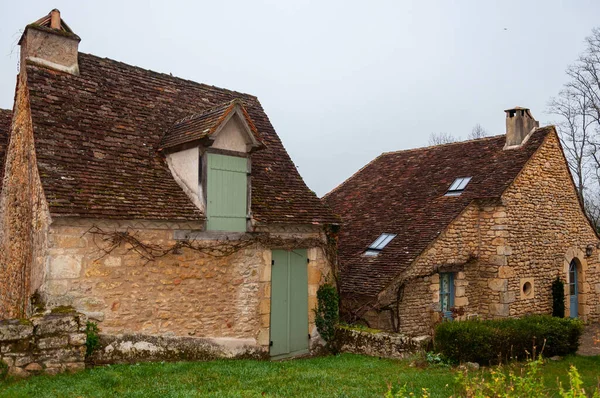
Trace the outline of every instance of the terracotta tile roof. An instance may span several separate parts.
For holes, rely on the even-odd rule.
[[[172,177],[164,159],[157,151],[162,136],[176,121],[235,99],[240,99],[260,134],[266,147],[252,155],[252,209],[254,217],[259,223],[328,223],[337,221],[325,205],[306,187],[256,97],[189,81],[87,54],[79,53],[80,76],[57,72],[29,64],[27,71],[38,164],[43,187],[53,216],[74,216],[98,218],[187,220],[198,220],[204,218]]]
[[[195,141],[201,140],[212,135],[232,111],[239,105],[245,117],[247,123],[255,137],[260,142],[260,138],[258,132],[240,100],[235,99],[203,111],[199,113],[188,116],[178,121],[170,128],[166,132],[159,145],[159,149],[164,149]]]
[[[0,109],[0,191],[1,193],[3,183],[4,167],[5,155],[8,144],[9,131],[12,118],[12,111],[8,110]]]
[[[412,263],[420,254],[474,199],[489,198],[498,198],[511,183],[548,134],[554,130],[552,126],[536,130],[522,148],[503,151],[505,135],[463,142],[382,154],[323,198],[343,220],[339,240],[339,254],[342,268],[341,287],[343,293],[353,293],[375,296]],[[362,255],[369,245],[382,233],[398,234],[377,257],[366,257]],[[452,182],[459,177],[473,177],[461,196],[444,196]]]

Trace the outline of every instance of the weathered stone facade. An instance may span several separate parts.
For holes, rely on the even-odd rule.
[[[501,198],[496,200],[476,200],[463,211],[393,284],[378,296],[384,307],[398,298],[398,288],[402,289],[398,310],[400,331],[410,335],[431,335],[433,325],[440,321],[439,304],[439,272],[454,272],[454,299],[455,315],[460,319],[473,317],[488,318],[552,313],[551,283],[558,276],[567,283],[570,260],[576,259],[578,265],[579,285],[579,318],[588,321],[600,321],[600,257],[598,237],[583,212],[577,197],[556,133],[551,133],[545,140]],[[390,311],[371,311],[364,316],[371,326],[391,330]],[[568,317],[568,295],[565,299]]]
[[[55,374],[67,371],[74,372],[85,368],[86,340],[86,326],[87,318],[83,315],[70,311],[62,311],[35,316],[29,319],[17,319],[0,321],[0,359],[8,368],[8,374],[17,377],[25,377],[31,374]]]
[[[343,352],[387,358],[402,359],[413,354],[420,349],[424,349],[431,340],[429,337],[412,338],[404,335],[373,330],[371,331],[365,331],[344,327],[339,327],[336,331],[336,339],[339,346],[339,350]]]
[[[217,357],[268,356],[271,340],[271,250],[307,249],[307,323],[297,335],[309,338],[311,346],[319,341],[313,314],[318,286],[331,279],[331,268],[324,253],[328,228],[339,221],[304,183],[256,97],[153,72],[78,52],[79,39],[62,19],[57,9],[46,16],[27,26],[20,41],[21,59],[8,147],[0,162],[4,167],[0,206],[0,319],[21,318],[32,314],[34,302],[50,309],[70,305],[100,325],[104,347],[94,358],[100,362],[163,359],[199,359]],[[216,130],[208,138],[204,127],[191,137],[184,134],[177,149],[195,148],[232,159],[247,158],[248,169],[235,170],[235,183],[230,170],[214,168],[212,191],[221,194],[210,202],[200,188],[204,163],[179,162],[176,166],[186,168],[186,183],[199,185],[197,190],[183,191],[160,144],[166,131],[192,119]],[[128,243],[111,244],[110,236],[127,233],[147,248],[163,254],[146,256]],[[221,257],[198,249],[198,245],[234,245],[241,240],[252,241]],[[240,219],[247,229],[222,225],[207,227],[211,219]],[[226,109],[244,119],[241,124],[220,124],[225,116],[214,110]],[[218,207],[230,199],[247,199],[243,209]],[[236,139],[242,125],[251,142]],[[163,252],[185,240],[189,246]],[[105,234],[93,234],[100,228]]]
[[[150,262],[124,245],[106,253],[107,243],[102,241],[103,237],[87,232],[99,222],[61,219],[51,226],[45,267],[47,276],[40,290],[42,301],[49,307],[71,305],[98,323],[104,335],[137,335],[135,343],[142,341],[139,336],[159,336],[209,339],[213,345],[221,347],[222,356],[236,356],[244,354],[239,347],[245,347],[251,352],[258,350],[268,354],[270,326],[270,291],[271,249],[254,244],[225,257],[215,257],[184,247],[179,254],[170,254]],[[194,226],[185,224],[141,222],[104,222],[100,223],[104,232],[129,230],[139,241],[166,248],[176,243],[176,232]],[[309,333],[316,338],[313,309],[316,305],[316,293],[318,286],[330,276],[330,269],[322,249],[314,247],[308,250]],[[320,237],[318,232],[293,234],[299,237]]]

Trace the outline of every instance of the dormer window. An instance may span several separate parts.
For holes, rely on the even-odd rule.
[[[472,178],[473,177],[460,177],[455,180],[451,185],[445,195],[446,196],[457,196],[461,195]]]
[[[364,253],[365,256],[377,256],[387,245],[396,235],[395,234],[383,233],[372,243]]]
[[[264,146],[259,140],[258,132],[240,101],[235,100],[200,113],[189,116],[176,123],[163,137],[160,150],[166,152],[167,162],[176,180],[192,200],[206,215],[206,230],[213,231],[246,232],[250,213],[250,187],[251,153]]]

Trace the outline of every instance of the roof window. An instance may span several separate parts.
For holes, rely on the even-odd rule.
[[[395,234],[383,233],[372,243],[364,253],[365,256],[377,256],[381,251],[396,235]]]
[[[448,190],[445,196],[459,196],[465,189],[468,184],[472,178],[473,177],[460,177],[455,180],[451,185]]]

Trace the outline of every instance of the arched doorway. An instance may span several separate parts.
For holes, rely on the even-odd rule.
[[[572,259],[569,266],[568,281],[569,307],[570,318],[577,318],[579,315],[579,295],[578,272],[578,265],[576,259]]]
[[[572,247],[565,252],[563,272],[565,284],[565,315],[572,318],[579,318],[586,321],[590,311],[587,296],[590,291],[590,287],[586,277],[588,266],[586,259],[585,253],[577,247]]]

